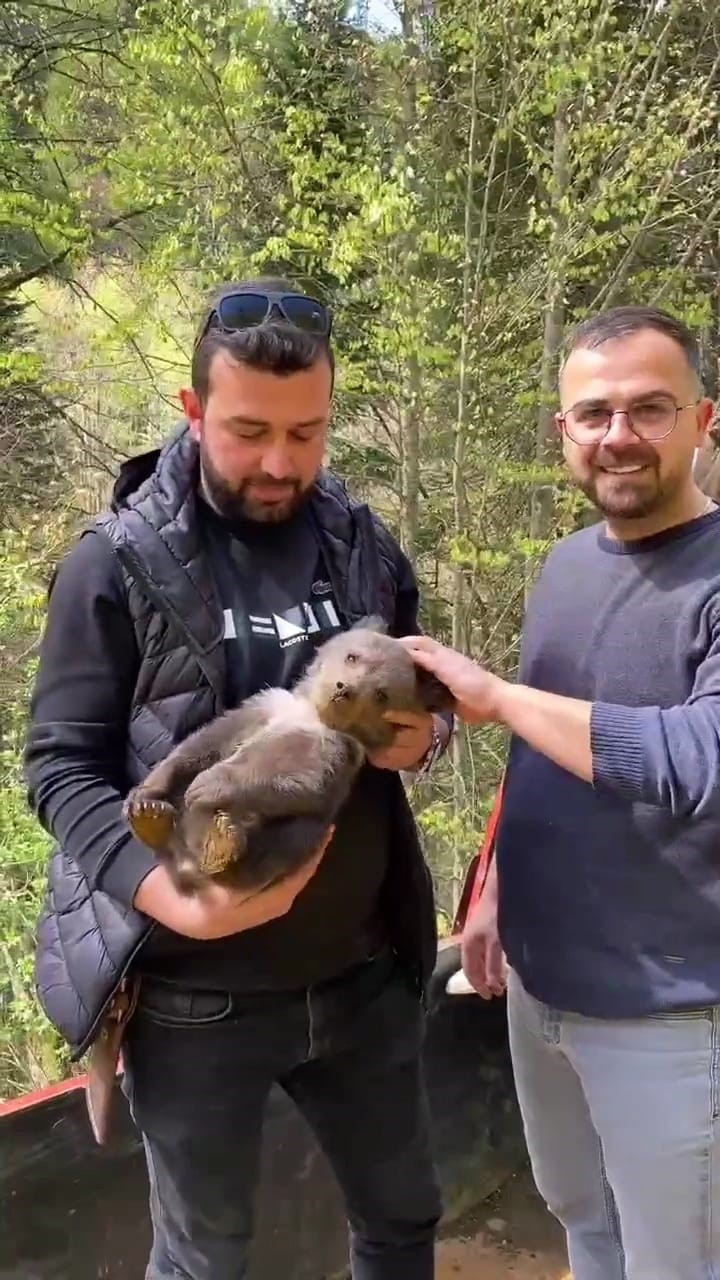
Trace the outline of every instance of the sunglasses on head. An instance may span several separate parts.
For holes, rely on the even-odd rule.
[[[195,345],[199,345],[210,329],[219,328],[227,332],[235,332],[257,326],[278,317],[297,328],[319,337],[329,339],[332,325],[331,313],[328,307],[308,295],[280,292],[248,290],[228,294],[221,298],[209,314]]]

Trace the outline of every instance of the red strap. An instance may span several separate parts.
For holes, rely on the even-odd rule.
[[[477,855],[477,864],[467,908],[466,919],[472,914],[484,890],[494,854],[496,835],[501,813],[504,788],[504,775],[497,789],[486,829],[484,838]]]

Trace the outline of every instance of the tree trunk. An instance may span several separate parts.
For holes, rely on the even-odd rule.
[[[412,563],[417,551],[419,516],[420,467],[420,415],[422,375],[417,353],[412,351],[406,359],[406,394],[400,417],[400,481],[401,499],[400,532],[403,549]],[[418,11],[417,0],[405,0],[402,16],[404,78],[402,104],[403,137],[399,140],[402,154],[410,156],[412,172],[417,173],[417,165],[412,164],[418,124],[418,72],[420,53],[417,35]],[[401,249],[406,262],[402,272],[409,277],[407,304],[409,321],[413,324],[418,314],[417,277],[412,262],[415,251],[413,230],[401,239]],[[406,168],[406,180],[409,190],[413,188],[416,179],[408,174]]]
[[[400,431],[401,502],[400,529],[401,544],[410,561],[414,561],[417,550],[419,518],[420,469],[420,399],[421,373],[417,358],[413,356],[409,361],[407,373],[407,403],[401,412]]]
[[[477,92],[478,51],[476,42],[473,57],[470,87],[470,113],[466,159],[467,170],[465,196],[463,248],[462,323],[458,376],[457,408],[454,434],[452,476],[453,508],[453,530],[456,541],[463,539],[468,527],[465,476],[470,379],[471,329],[476,312],[477,282],[473,277],[473,215],[478,122]],[[453,854],[453,913],[457,909],[468,854],[460,833],[463,828],[461,817],[467,807],[466,783],[467,733],[459,725],[453,738],[451,754],[453,769],[453,808],[455,839]],[[466,568],[459,564],[453,568],[452,589],[452,648],[466,653],[470,646],[472,623],[468,615]]]
[[[551,187],[548,194],[552,227],[548,256],[548,280],[544,312],[543,343],[540,376],[540,401],[537,414],[535,438],[535,461],[538,466],[546,466],[556,461],[558,454],[558,440],[554,422],[554,407],[558,359],[564,335],[565,319],[564,291],[565,287],[565,239],[567,223],[565,206],[570,180],[568,111],[569,102],[566,95],[561,95],[558,100],[555,117]],[[551,536],[554,519],[554,498],[552,486],[542,481],[534,489],[531,506],[530,532],[533,539],[544,540]]]

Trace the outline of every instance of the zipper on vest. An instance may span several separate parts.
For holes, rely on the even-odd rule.
[[[324,533],[316,512],[311,504],[308,509],[309,519],[318,543],[320,555],[327,571],[336,605],[344,625],[351,621],[347,598],[347,593],[337,574],[332,548]]]
[[[377,602],[372,608],[381,608],[381,584],[382,578],[381,557],[377,537],[369,508],[365,503],[355,510],[355,522],[360,534],[358,555],[360,560],[364,561],[362,577],[366,592],[366,598]]]

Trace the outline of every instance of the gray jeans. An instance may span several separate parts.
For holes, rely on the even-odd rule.
[[[720,1276],[720,1008],[624,1021],[598,1020],[559,1012],[537,1002],[525,990],[516,974],[509,972],[508,1015],[515,1079],[536,1186],[566,1231],[573,1280],[718,1280]]]

